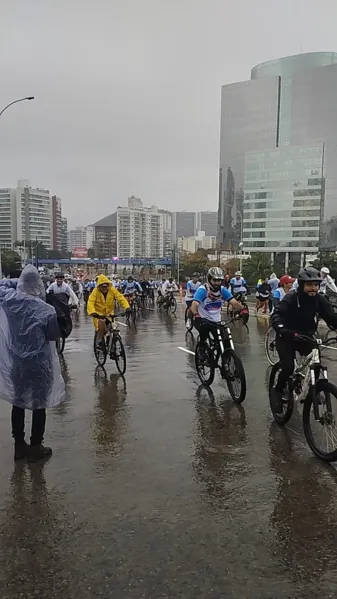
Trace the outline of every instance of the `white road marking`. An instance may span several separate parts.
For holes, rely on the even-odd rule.
[[[128,325],[119,321],[116,321],[117,324],[125,327],[128,327]]]
[[[195,355],[195,352],[192,351],[186,348],[178,346],[180,347],[176,348],[187,353],[192,354],[190,355]]]
[[[322,345],[321,346],[322,348],[331,349],[337,351],[337,347],[333,347],[329,345],[330,346]]]

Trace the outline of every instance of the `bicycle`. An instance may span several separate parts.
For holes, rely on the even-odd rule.
[[[138,312],[136,301],[136,297],[135,294],[132,294],[128,296],[125,296],[129,303],[130,309],[126,316],[127,324],[129,325],[131,320],[134,323],[136,319]]]
[[[209,386],[213,383],[216,369],[219,368],[222,379],[226,380],[227,386],[232,399],[239,404],[243,402],[246,396],[246,380],[244,368],[241,359],[235,350],[230,328],[226,325],[222,323],[214,323],[214,329],[209,333],[207,341],[204,347],[204,352],[201,353],[200,339],[197,343],[195,350],[195,363],[198,376],[203,385]],[[227,346],[225,346],[222,330],[225,332],[225,341],[227,341]]]
[[[270,365],[272,366],[278,362],[278,353],[276,347],[276,333],[275,329],[270,325],[265,335],[264,343],[266,354],[267,359]]]
[[[169,314],[175,314],[177,307],[177,302],[173,292],[174,291],[170,291],[164,299],[163,304],[164,310]]]
[[[191,310],[192,300],[193,299],[189,300],[186,300],[186,307],[184,317],[185,322],[186,332],[192,332],[194,325],[194,315]],[[189,326],[187,326],[188,321],[189,322]]]
[[[95,333],[94,340],[94,352],[96,360],[99,366],[103,367],[105,365],[108,354],[111,359],[115,360],[117,369],[121,375],[124,375],[126,368],[126,356],[124,347],[118,326],[114,319],[125,315],[125,313],[119,313],[121,314],[106,316],[95,316],[100,320],[104,320],[106,324],[107,328],[104,339],[99,339],[97,330]]]
[[[332,405],[331,398],[333,397],[337,400],[337,387],[328,380],[327,368],[321,364],[321,352],[322,340],[296,334],[296,339],[307,344],[310,352],[298,366],[295,360],[295,371],[285,386],[282,393],[283,408],[282,413],[276,412],[271,391],[275,387],[281,368],[279,361],[272,368],[269,380],[269,398],[271,410],[275,421],[283,427],[289,420],[293,412],[295,401],[303,404],[303,412],[302,417],[304,433],[308,444],[313,453],[323,461],[332,462],[337,461],[337,439],[336,420],[332,412]],[[322,449],[316,443],[313,425],[317,427],[319,433],[325,432],[326,448]],[[329,444],[333,445],[330,450]],[[310,421],[313,416],[313,423]]]
[[[65,339],[67,338],[61,335],[60,336],[56,341],[56,349],[58,354],[61,355],[62,355],[65,347]],[[77,310],[77,306],[71,305],[73,306],[69,306],[69,310],[72,311]]]
[[[241,303],[242,307],[246,309],[247,311],[244,318],[241,317],[243,324],[247,324],[249,319],[249,310],[248,305],[246,301],[246,295],[243,293],[238,293],[234,296],[236,300]],[[232,319],[236,317],[237,318],[240,314],[240,312],[233,307],[231,303],[228,303],[227,308],[227,316],[231,318]]]

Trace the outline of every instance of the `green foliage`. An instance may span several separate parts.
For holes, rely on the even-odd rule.
[[[5,276],[8,276],[13,271],[21,269],[21,259],[19,255],[16,251],[10,250],[2,250],[1,253],[2,271]]]
[[[181,256],[180,267],[180,273],[185,277],[191,277],[194,272],[199,272],[201,275],[206,273],[210,265],[207,255],[207,251],[200,249],[192,254],[186,252]]]
[[[243,276],[246,280],[249,285],[255,285],[260,278],[264,279],[267,275],[269,277],[272,271],[270,256],[270,254],[264,253],[252,253],[250,258],[243,261],[242,270]]]

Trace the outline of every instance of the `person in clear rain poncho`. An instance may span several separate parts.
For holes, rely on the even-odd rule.
[[[46,416],[46,408],[55,406],[65,400],[65,387],[56,350],[55,342],[59,335],[59,331],[55,309],[45,302],[45,289],[37,269],[30,264],[24,268],[15,288],[15,282],[7,281],[0,282],[0,398],[12,403],[12,432],[15,443],[15,459],[27,457],[31,462],[51,456],[52,450],[42,445],[45,430]],[[24,424],[25,418],[25,409],[32,410],[32,425],[30,446],[25,441]]]

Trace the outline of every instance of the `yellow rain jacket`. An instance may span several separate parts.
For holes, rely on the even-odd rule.
[[[105,275],[101,274],[98,278],[95,288],[90,295],[87,304],[87,312],[89,316],[94,313],[107,316],[114,314],[114,307],[115,301],[125,310],[129,308],[129,304],[126,298],[113,287],[111,282]],[[99,290],[99,286],[104,283],[109,283],[109,290],[106,296]],[[95,328],[98,329],[98,319],[93,319]]]

